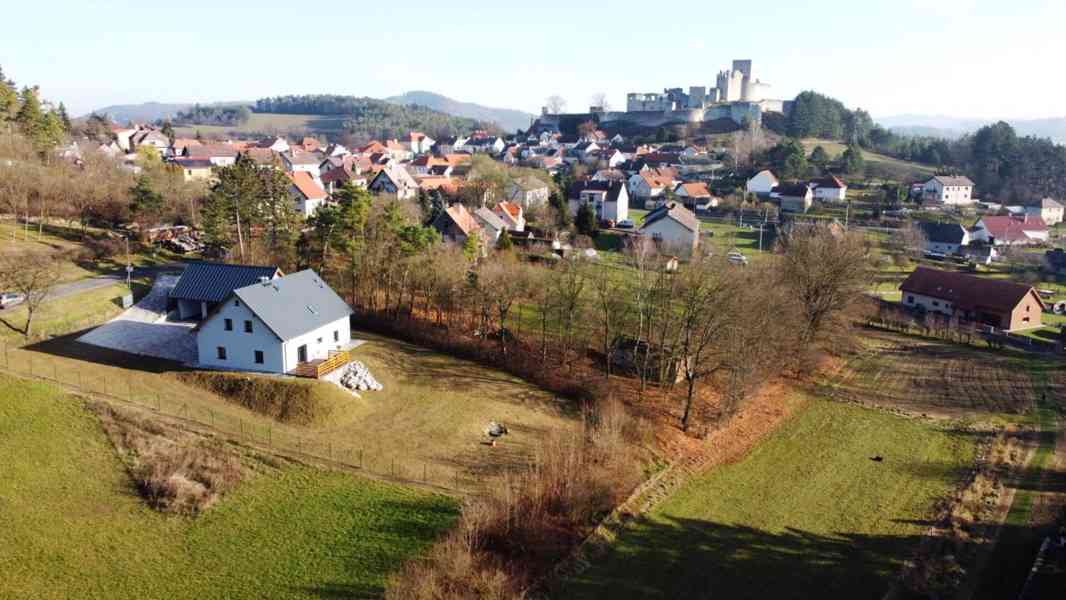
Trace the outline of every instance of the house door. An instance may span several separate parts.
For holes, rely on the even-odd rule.
[[[308,356],[307,345],[302,345],[297,348],[298,359],[298,363],[303,363],[308,362]]]

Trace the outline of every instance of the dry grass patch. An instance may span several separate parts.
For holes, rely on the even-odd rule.
[[[206,389],[255,412],[283,423],[298,425],[319,425],[329,423],[335,415],[343,411],[345,405],[357,401],[353,396],[327,382],[235,373],[205,372],[188,372],[177,374],[180,380]]]
[[[234,488],[242,479],[242,466],[237,452],[220,441],[142,417],[131,411],[118,409],[100,402],[91,402],[87,405],[97,416],[120,457],[127,466],[139,492],[148,504],[159,511],[193,516],[213,505],[223,494]]]

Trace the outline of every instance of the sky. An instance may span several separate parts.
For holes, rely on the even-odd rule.
[[[764,0],[757,2],[702,0],[583,2],[579,0],[498,1],[295,2],[291,0],[229,0],[166,2],[155,0],[53,0],[45,5],[3,0],[4,40],[0,42],[0,68],[19,84],[39,84],[46,99],[63,102],[77,116],[110,104],[249,100],[279,94],[330,93],[380,97],[425,89],[465,101],[538,113],[548,95],[564,96],[571,111],[586,110],[594,94],[606,93],[612,108],[624,108],[626,92],[655,92],[667,87],[713,86],[717,72],[730,67],[732,59],[753,59],[755,76],[771,85],[767,97],[789,99],[810,88],[880,116],[915,114],[987,119],[1066,117],[1066,83],[1059,57],[1066,56],[1066,0]]]

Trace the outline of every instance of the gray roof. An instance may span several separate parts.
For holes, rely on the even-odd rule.
[[[1029,205],[1030,206],[1044,208],[1063,208],[1063,204],[1050,197],[1047,197],[1040,200],[1036,201]]]
[[[353,312],[348,305],[312,270],[305,270],[265,283],[257,283],[234,290],[234,294],[270,329],[283,341],[288,340],[348,316]]]
[[[955,244],[962,244],[966,231],[961,224],[953,223],[919,222],[917,224],[929,241],[934,243]]]
[[[939,175],[933,177],[932,180],[938,180],[942,185],[949,186],[966,186],[973,187],[974,183],[966,176],[943,176]]]
[[[260,277],[273,277],[281,272],[274,266],[251,266],[204,262],[202,263],[192,263],[187,266],[177,284],[170,293],[170,298],[209,302],[221,302],[234,290],[260,281]]]
[[[503,220],[490,209],[485,207],[481,207],[473,212],[475,217],[483,226],[487,226],[497,230],[502,230],[507,228]]]
[[[658,221],[668,217],[674,220],[691,231],[698,232],[700,228],[700,224],[695,214],[690,211],[680,204],[675,202],[669,202],[654,210],[646,215],[644,223],[640,228],[643,229]]]

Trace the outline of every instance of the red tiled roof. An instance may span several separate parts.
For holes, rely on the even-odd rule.
[[[449,217],[459,228],[464,234],[468,236],[473,232],[480,229],[480,225],[469,211],[461,204],[458,203],[451,206],[445,211]]]
[[[291,179],[298,190],[302,195],[309,199],[324,199],[327,195],[325,191],[316,183],[309,173],[301,171],[285,173]]]
[[[505,211],[509,214],[516,219],[520,217],[522,213],[522,208],[517,204],[508,201],[504,201],[497,204],[497,209]]]
[[[689,197],[696,198],[708,198],[712,196],[705,182],[695,182],[693,183],[683,183],[680,185]]]
[[[998,241],[1009,242],[1024,240],[1028,238],[1025,232],[1047,232],[1048,228],[1044,221],[1039,217],[1027,215],[1023,217],[1003,216],[985,216],[978,222],[983,224],[986,231]]]

